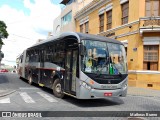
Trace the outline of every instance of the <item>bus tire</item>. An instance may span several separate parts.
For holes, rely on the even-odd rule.
[[[28,78],[28,82],[31,86],[33,82],[31,75],[29,75]]]
[[[58,78],[56,79],[55,80],[52,87],[53,91],[53,93],[56,97],[61,98],[65,97],[64,96],[64,92],[63,94],[61,87],[62,86],[60,82],[60,79]]]

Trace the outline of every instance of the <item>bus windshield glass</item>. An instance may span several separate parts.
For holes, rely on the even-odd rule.
[[[98,41],[88,40],[82,40],[82,43],[86,49],[85,52],[86,52],[84,56],[82,56],[82,60],[81,67],[83,72],[87,73],[104,74],[112,75],[123,74],[127,74],[127,68],[126,55],[124,46],[120,44],[110,43]]]

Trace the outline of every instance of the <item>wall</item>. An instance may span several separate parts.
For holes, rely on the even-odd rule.
[[[70,12],[71,10],[72,12],[72,18],[71,22],[63,26],[62,24],[61,28],[61,32],[75,31],[75,26],[74,17],[76,10],[75,9],[76,3],[72,2],[74,3],[67,5],[65,9],[61,12],[61,20],[63,17],[64,16]]]
[[[56,36],[60,34],[61,24],[61,15],[60,15],[54,20],[53,25],[53,36]]]
[[[77,0],[78,5],[77,9],[78,7],[78,11],[82,9],[87,5],[93,1],[94,0]]]
[[[57,33],[59,34],[63,32],[76,31],[75,22],[74,17],[78,9],[77,10],[78,5],[77,2],[73,2],[70,4],[66,5],[64,9],[62,9],[61,14],[54,20],[53,27],[53,35],[57,35],[56,28],[57,30],[57,26],[60,26],[60,31]],[[61,20],[64,16],[70,12],[71,10],[72,12],[72,18],[71,22],[65,25],[63,25],[61,24]]]
[[[139,70],[143,71],[143,37],[150,36],[160,36],[160,32],[154,33],[156,32],[146,33],[142,34],[144,35],[140,35],[139,28],[141,27],[139,22],[139,18],[144,17],[145,17],[145,0],[129,0],[129,19],[128,24],[122,25],[121,22],[121,18],[122,14],[121,9],[120,0],[110,0],[112,1],[108,3],[101,6],[97,9],[97,7],[95,7],[94,11],[90,13],[86,13],[82,16],[76,18],[76,31],[79,32],[80,30],[79,21],[87,16],[89,16],[89,34],[96,34],[104,36],[110,33],[115,33],[115,35],[111,36],[109,37],[115,38],[116,35],[117,40],[123,41],[124,40],[128,40],[128,49],[127,53],[128,69],[130,70],[139,71]],[[160,73],[153,73],[139,72],[141,73],[134,72],[130,72],[129,75],[129,86],[133,86],[142,87],[146,88],[146,87],[154,89],[159,89],[160,91]],[[113,3],[112,14],[112,29],[108,30],[106,30],[106,15],[105,13],[104,20],[104,32],[100,33],[99,32],[99,17],[98,13],[101,8],[111,3]],[[158,69],[160,72],[160,52],[159,53],[159,65]],[[152,84],[152,87],[149,87],[148,84]],[[159,46],[159,52],[160,48]]]
[[[137,86],[138,87],[145,88],[149,88],[153,89],[160,90],[160,79],[159,81],[160,76],[160,72],[158,73],[144,73],[144,70],[141,74],[140,72],[138,73],[131,73],[129,74],[129,78],[128,85],[133,87]]]
[[[120,41],[124,40],[128,40],[128,54],[127,52],[128,69],[132,70],[136,70],[144,68],[143,67],[142,62],[141,60],[143,56],[138,57],[139,53],[140,55],[143,48],[141,47],[142,43],[142,41],[140,36],[137,32],[137,34],[135,34],[117,38],[117,40],[121,40]],[[114,0],[102,6],[95,10],[87,16],[89,16],[89,33],[92,34],[99,34],[99,17],[98,13],[100,9],[104,7],[108,4],[113,3],[112,14],[112,28],[116,28],[120,26],[121,26],[121,13],[122,15],[120,1],[118,0]],[[139,4],[139,0],[130,0],[129,3],[129,8],[133,9],[131,10],[129,10],[129,23],[135,21],[139,19],[139,14],[135,14],[135,12],[138,13],[139,6],[135,4]],[[138,23],[133,25],[132,24],[132,28],[130,28],[127,26],[121,28],[115,29],[117,30],[112,30],[112,32],[115,32],[115,36],[116,36],[133,32],[134,31],[138,31],[139,29],[139,25]],[[80,21],[76,21],[76,31],[80,32],[79,22]],[[106,31],[106,15],[105,13],[104,20],[104,31]],[[137,52],[136,50],[134,53],[133,48],[137,48]],[[110,32],[109,30],[108,34]],[[133,61],[130,60],[133,59]],[[85,15],[84,17],[86,17]],[[137,10],[134,10],[135,9]],[[118,11],[120,12],[117,12]]]

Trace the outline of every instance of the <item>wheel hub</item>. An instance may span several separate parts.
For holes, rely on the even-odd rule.
[[[57,84],[55,88],[56,92],[60,93],[61,91],[61,84]]]
[[[31,83],[32,79],[31,81],[31,77],[30,76],[29,82]]]

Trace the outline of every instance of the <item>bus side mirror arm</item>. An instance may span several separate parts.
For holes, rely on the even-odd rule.
[[[86,55],[86,47],[82,44],[80,44],[80,55],[82,56]]]

